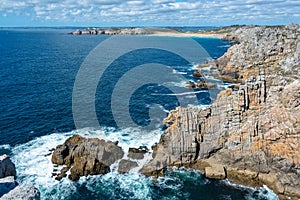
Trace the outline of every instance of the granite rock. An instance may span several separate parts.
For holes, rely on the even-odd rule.
[[[64,176],[60,176],[66,174],[66,170],[70,169],[70,174],[68,177],[72,180],[78,180],[80,176],[94,175],[99,174],[104,174],[110,171],[110,167],[113,163],[122,158],[124,154],[121,148],[116,145],[115,143],[108,141],[101,140],[97,138],[85,138],[78,135],[74,135],[65,141],[65,143],[57,146],[52,155],[52,160],[53,164],[66,165],[68,169],[64,169],[64,173],[58,174],[60,180]]]

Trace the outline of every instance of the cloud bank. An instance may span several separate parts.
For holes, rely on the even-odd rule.
[[[196,25],[219,25],[242,24],[275,24],[296,23],[300,22],[300,0],[238,0],[202,0],[200,1],[192,0],[94,0],[31,0],[24,1],[18,0],[1,0],[0,9],[0,15],[2,19],[9,18],[24,18],[33,22],[43,24],[59,23],[68,25],[85,24],[92,24],[101,26],[110,25],[116,26],[159,25],[181,26]]]

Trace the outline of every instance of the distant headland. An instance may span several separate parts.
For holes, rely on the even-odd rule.
[[[216,37],[221,38],[225,36],[227,34],[234,31],[241,26],[239,26],[233,25],[235,26],[219,27],[213,27],[203,30],[199,27],[199,29],[195,28],[195,30],[184,30],[177,27],[172,28],[168,27],[158,27],[154,28],[148,27],[132,27],[112,28],[92,28],[78,29],[72,32],[67,33],[73,35],[144,35],[163,36],[186,37]]]

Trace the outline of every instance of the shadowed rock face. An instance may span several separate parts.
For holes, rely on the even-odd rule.
[[[4,154],[5,155],[0,156],[0,178],[5,178],[3,177],[11,176],[16,177],[16,171],[14,163],[10,160],[9,156],[8,156]]]
[[[219,77],[241,83],[236,87],[220,92],[214,103],[208,108],[203,110],[198,108],[175,108],[163,122],[168,126],[159,143],[155,148],[153,160],[141,170],[146,174],[152,175],[169,165],[184,165],[195,166],[200,162],[206,162],[213,168],[208,168],[210,174],[215,174],[213,166],[220,165],[225,166],[228,178],[233,177],[240,179],[247,177],[252,181],[259,183],[265,183],[279,194],[285,194],[300,198],[300,85],[299,76],[300,66],[299,61],[300,57],[297,49],[300,42],[300,25],[288,25],[290,26],[268,28],[264,27],[242,27],[230,35],[239,41],[233,46],[220,59],[200,66],[218,68],[220,72]]]
[[[123,157],[123,153],[122,149],[112,142],[107,142],[103,140],[96,138],[84,138],[78,135],[75,135],[70,138],[66,140],[64,144],[57,146],[53,153],[52,158],[52,163],[60,165],[66,165],[67,167],[62,169],[61,173],[56,177],[57,181],[66,176],[66,172],[70,169],[70,174],[68,177],[72,180],[78,180],[80,176],[94,175],[99,174],[104,174],[110,171],[110,166],[115,162]]]
[[[122,173],[127,173],[133,168],[137,167],[138,165],[135,161],[127,160],[122,159],[119,163],[118,172],[124,174]]]

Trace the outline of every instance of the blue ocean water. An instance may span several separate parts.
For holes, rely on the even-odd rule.
[[[42,199],[202,199],[270,199],[277,198],[275,194],[266,188],[259,188],[255,189],[233,185],[225,181],[213,181],[205,179],[202,174],[194,170],[180,169],[175,169],[156,182],[138,173],[122,175],[112,172],[103,176],[93,176],[82,178],[77,182],[72,182],[66,179],[59,183],[52,176],[53,167],[50,161],[49,150],[62,143],[68,137],[76,133],[87,136],[100,136],[106,139],[119,140],[123,150],[136,145],[151,145],[158,141],[162,131],[158,129],[147,133],[143,133],[130,127],[120,130],[116,125],[112,116],[110,105],[110,95],[115,84],[121,76],[133,66],[144,63],[157,61],[174,68],[174,73],[181,73],[188,80],[194,80],[192,74],[194,70],[193,66],[181,59],[173,56],[168,52],[148,49],[130,53],[115,61],[111,71],[107,71],[97,87],[95,107],[101,128],[96,130],[91,127],[75,130],[75,126],[72,112],[72,92],[77,73],[84,60],[95,47],[110,36],[80,36],[66,35],[71,29],[0,29],[0,153],[10,154],[17,167],[18,177],[20,183],[32,184],[38,187],[42,194]],[[156,84],[142,86],[136,91],[131,99],[129,108],[132,118],[138,125],[143,126],[149,123],[148,109],[151,104],[161,104],[165,112],[178,106],[178,102],[175,96],[166,88]],[[193,38],[207,51],[211,58],[216,58],[222,55],[228,47],[228,42],[213,38]],[[209,105],[213,99],[211,94],[217,92],[222,88],[217,88],[214,92],[196,89],[190,91],[197,96],[200,105]],[[180,87],[184,87],[186,83],[179,80],[174,84]],[[188,93],[185,98],[190,98]]]

